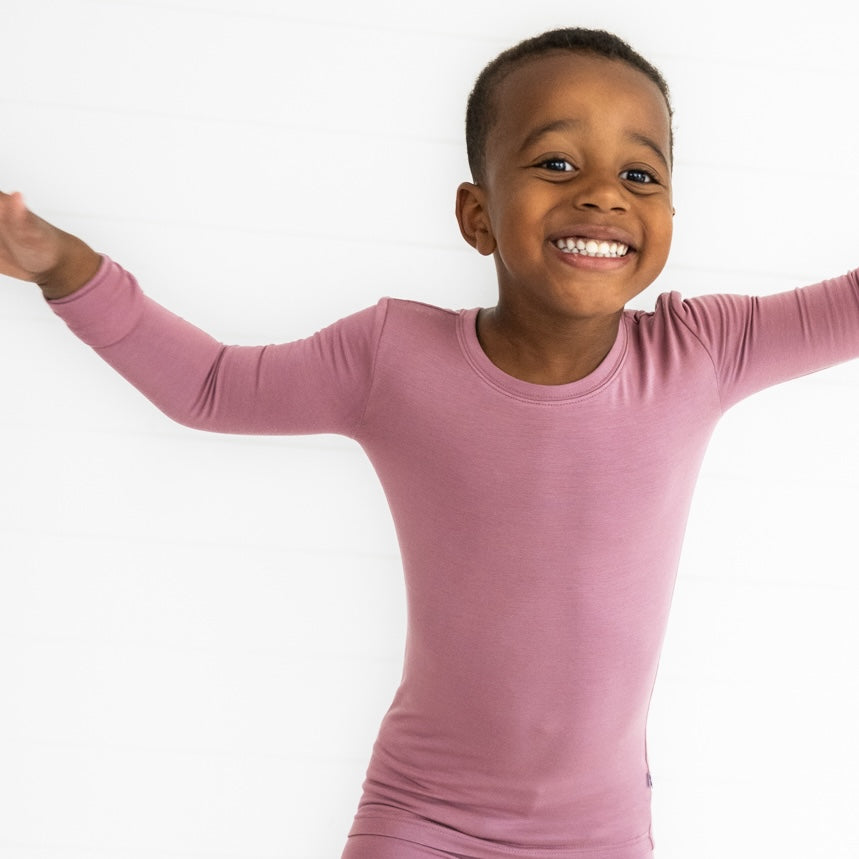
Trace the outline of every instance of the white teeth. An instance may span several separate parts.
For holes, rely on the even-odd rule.
[[[578,237],[570,237],[556,240],[554,244],[561,250],[566,253],[579,254],[593,257],[616,258],[625,256],[629,250],[628,246],[622,243],[613,241],[600,241]]]

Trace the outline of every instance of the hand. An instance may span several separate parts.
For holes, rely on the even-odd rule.
[[[28,210],[20,193],[7,194],[0,192],[0,274],[39,284],[47,299],[60,298],[72,293],[94,276],[100,264],[101,257],[79,239],[51,225]]]

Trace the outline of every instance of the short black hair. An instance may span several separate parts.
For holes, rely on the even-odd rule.
[[[581,28],[564,28],[552,30],[525,40],[504,51],[488,64],[479,75],[469,96],[466,114],[466,143],[468,160],[474,181],[479,184],[485,177],[485,153],[488,136],[496,119],[495,93],[499,84],[512,71],[528,61],[551,52],[562,51],[591,54],[609,59],[622,61],[642,72],[657,85],[665,99],[670,119],[673,115],[668,85],[659,70],[633,49],[627,42],[607,31]],[[673,133],[669,127],[670,140],[673,160]]]

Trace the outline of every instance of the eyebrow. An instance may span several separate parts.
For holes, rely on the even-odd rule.
[[[522,153],[543,136],[550,133],[558,131],[570,131],[579,128],[583,123],[579,120],[573,119],[562,119],[552,121],[536,128],[529,133],[520,147],[519,152]]]
[[[554,120],[536,128],[527,135],[520,148],[519,153],[523,152],[545,135],[554,132],[574,131],[582,126],[582,120],[568,118],[566,119]],[[667,169],[670,169],[668,159],[660,146],[648,136],[641,133],[629,130],[624,134],[625,139],[644,146],[652,150],[663,163]]]
[[[660,159],[666,167],[670,169],[668,160],[665,154],[662,150],[660,146],[649,137],[637,132],[628,131],[625,136],[629,140],[645,146],[653,151]]]

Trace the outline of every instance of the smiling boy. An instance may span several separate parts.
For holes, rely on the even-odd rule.
[[[494,87],[495,116],[481,154],[470,157],[477,184],[463,183],[457,195],[457,214],[465,239],[482,253],[494,255],[498,275],[499,297],[497,307],[480,313],[477,332],[492,361],[512,374],[542,384],[558,384],[587,375],[603,359],[615,338],[622,308],[656,278],[667,260],[672,231],[671,176],[671,119],[667,95],[650,76],[622,60],[555,48],[514,66]],[[602,242],[623,248],[596,257]],[[587,251],[587,240],[598,242],[595,253]]]
[[[283,433],[338,432],[361,443],[383,483],[396,525],[406,578],[409,618],[403,681],[381,726],[344,859],[415,859],[432,856],[480,859],[645,859],[652,856],[646,722],[693,486],[710,434],[727,407],[768,385],[859,355],[859,281],[854,274],[769,298],[661,296],[653,313],[628,311],[624,306],[652,282],[666,263],[672,232],[670,104],[659,73],[613,35],[565,29],[530,40],[499,65],[483,102],[482,134],[469,129],[473,179],[457,190],[457,215],[463,235],[477,250],[496,259],[499,293],[496,307],[456,312],[389,298],[300,342],[265,348],[223,346],[148,299],[122,268],[27,212],[19,195],[0,195],[0,266],[4,272],[38,282],[68,325],[169,415],[188,425],[221,432]]]

